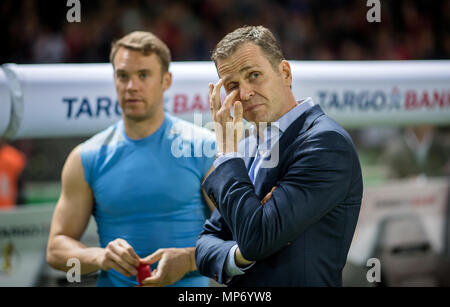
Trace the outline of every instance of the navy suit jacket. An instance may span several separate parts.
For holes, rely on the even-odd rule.
[[[274,168],[260,168],[253,184],[248,175],[250,159],[231,159],[223,163],[206,178],[202,186],[206,194],[217,208],[205,223],[196,245],[196,263],[200,273],[215,279],[220,283],[226,283],[228,277],[224,271],[225,260],[230,249],[234,244],[238,245],[245,259],[257,262],[244,275],[236,276],[227,285],[236,286],[342,286],[342,272],[357,222],[360,209],[363,189],[360,163],[354,146],[350,137],[343,128],[323,113],[319,105],[315,105],[307,110],[288,127],[279,140],[279,164]],[[261,201],[276,185],[276,188],[268,202],[261,206]]]

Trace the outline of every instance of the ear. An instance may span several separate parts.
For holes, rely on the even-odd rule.
[[[170,88],[170,87],[172,83],[172,76],[171,72],[166,72],[165,74],[164,72],[162,83],[163,81],[163,87],[164,91],[165,91]]]
[[[279,66],[279,70],[280,74],[282,77],[283,81],[286,86],[290,87],[292,83],[292,77],[291,68],[289,62],[285,60],[284,60],[280,62]]]

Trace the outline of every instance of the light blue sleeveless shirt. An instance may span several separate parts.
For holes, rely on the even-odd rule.
[[[86,180],[93,192],[95,201],[93,214],[96,220],[101,247],[106,247],[109,242],[119,238],[126,240],[135,250],[139,257],[144,258],[160,248],[182,248],[195,246],[197,237],[201,231],[204,221],[210,215],[210,211],[203,199],[201,191],[201,181],[212,165],[214,158],[215,142],[213,133],[207,130],[172,116],[166,113],[164,122],[158,130],[144,139],[134,140],[127,137],[122,120],[83,143],[81,147],[81,158]],[[137,286],[136,276],[127,277],[114,270],[100,272],[97,286]],[[209,280],[196,271],[188,274],[173,286],[208,286]],[[156,263],[151,269],[156,269]]]

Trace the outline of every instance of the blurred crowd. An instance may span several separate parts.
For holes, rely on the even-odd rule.
[[[0,56],[0,63],[60,63],[107,62],[111,41],[133,30],[150,30],[163,39],[168,45],[175,61],[192,60],[207,60],[216,43],[228,32],[245,24],[254,25],[259,24],[267,26],[274,32],[281,44],[287,59],[294,60],[386,60],[441,59],[450,57],[450,1],[440,0],[428,1],[424,0],[410,1],[405,0],[381,1],[381,23],[369,23],[366,17],[368,9],[366,0],[229,0],[225,1],[209,0],[186,0],[182,1],[152,0],[81,0],[81,23],[71,23],[67,22],[67,1],[1,0],[0,5],[0,21],[3,41]]]
[[[134,30],[149,30],[164,40],[171,50],[173,61],[207,61],[217,42],[227,33],[243,25],[263,25],[271,29],[277,37],[288,60],[385,60],[450,59],[450,0],[409,0],[381,1],[381,22],[368,23],[367,13],[370,9],[366,0],[184,0],[81,0],[81,22],[70,23],[67,19],[68,8],[66,0],[1,0],[0,5],[0,29],[3,42],[0,51],[0,63],[86,63],[109,62],[110,42]],[[391,171],[394,165],[407,164],[407,169],[427,174],[426,168],[436,174],[434,165],[429,167],[422,153],[433,147],[428,136],[423,146],[410,137],[411,142],[400,144],[397,140],[405,138],[402,129],[372,129],[350,131],[360,152],[366,148],[371,151],[366,154],[371,159],[363,160],[363,164],[379,163],[381,158]],[[13,143],[29,159],[23,175],[29,181],[58,181],[64,160],[71,149],[85,138],[65,138],[60,139],[18,140]],[[441,143],[442,135],[447,149],[450,137],[449,127],[438,127],[435,132],[437,143]],[[408,161],[418,161],[417,168],[411,168],[409,163],[399,163],[395,157],[405,157],[398,153],[406,149],[412,152]],[[384,156],[383,151],[387,139],[393,140],[396,146],[386,146],[392,149]],[[448,171],[450,166],[444,161],[439,169]]]

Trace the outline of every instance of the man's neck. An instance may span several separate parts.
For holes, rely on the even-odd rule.
[[[139,121],[123,117],[124,125],[124,129],[126,134],[130,139],[137,140],[145,138],[152,134],[159,129],[162,125],[164,121],[165,116],[163,111],[162,113],[151,117],[144,120],[139,120]]]
[[[282,117],[289,112],[298,105],[298,104],[293,95],[291,91],[289,96],[288,94],[288,96],[289,102],[286,104],[286,108],[284,112],[275,120],[275,122],[279,120]],[[259,125],[261,124],[257,123],[257,135],[259,140],[263,142],[264,142],[264,130],[272,124],[272,122],[270,122],[265,125]]]
[[[287,100],[285,104],[284,110],[282,113],[276,120],[277,121],[286,114],[298,105],[298,103],[295,99],[294,95],[293,95],[292,91],[289,90],[289,91],[286,97]]]

